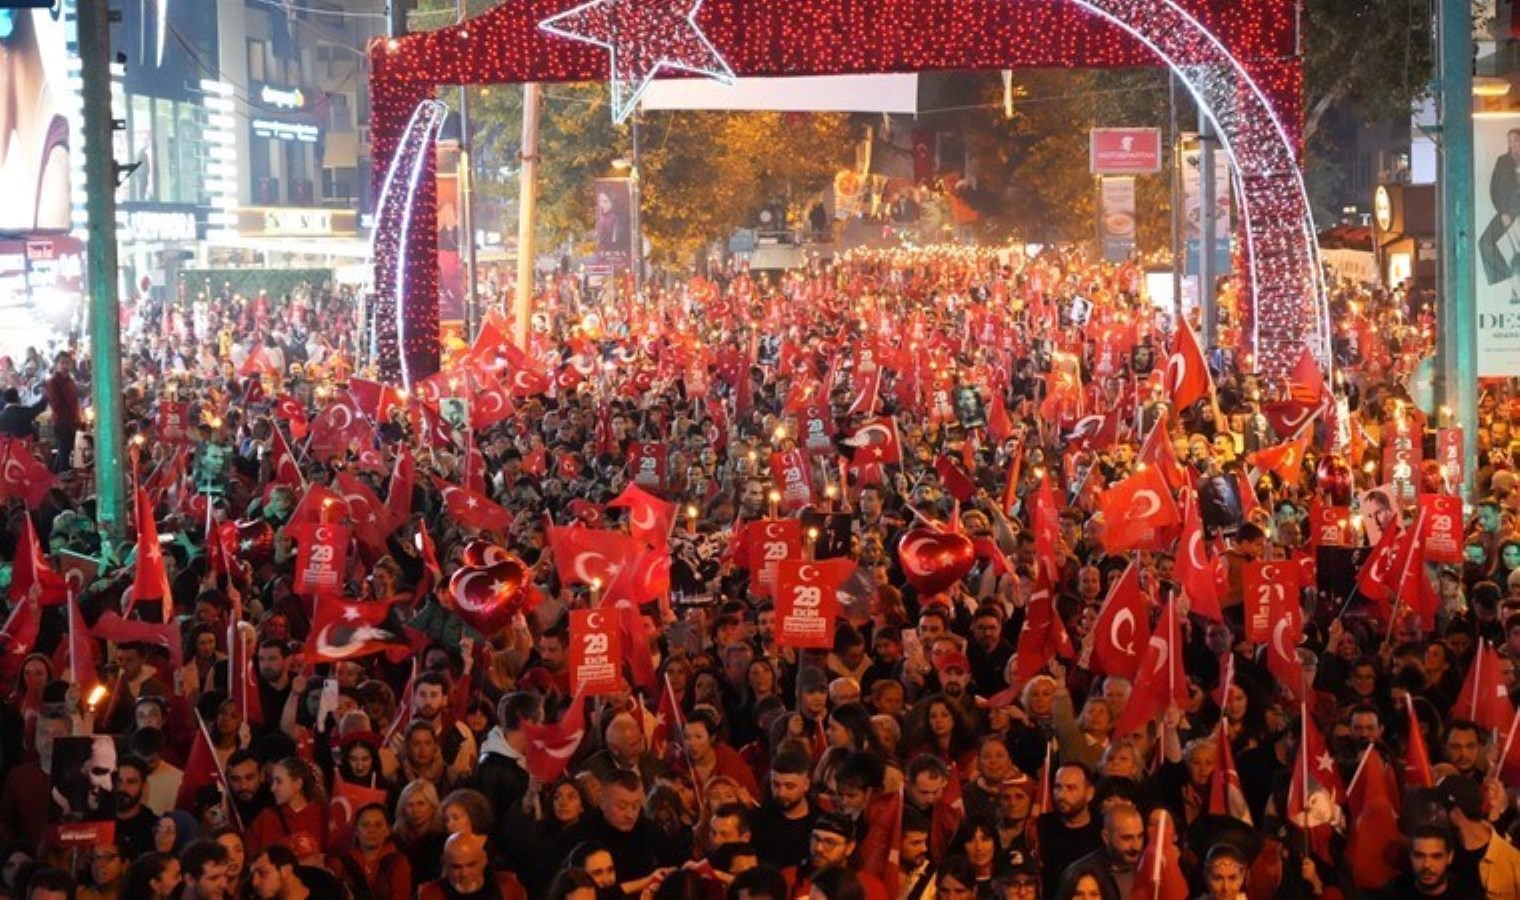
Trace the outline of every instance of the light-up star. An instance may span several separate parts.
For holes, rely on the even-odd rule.
[[[621,123],[631,115],[653,78],[663,69],[675,69],[703,75],[729,85],[735,75],[695,22],[703,0],[591,0],[540,22],[540,29],[564,38],[603,47],[610,53],[612,112],[614,123]]]

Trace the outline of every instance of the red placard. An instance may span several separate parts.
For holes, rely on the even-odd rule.
[[[574,692],[593,696],[613,694],[623,690],[621,637],[615,614],[605,609],[573,610],[570,615],[570,635],[569,664],[571,680]]]
[[[1442,468],[1444,484],[1454,488],[1464,483],[1463,429],[1459,427],[1438,429],[1437,433],[1436,450],[1436,460]]]
[[[1162,143],[1159,128],[1095,128],[1090,133],[1090,166],[1092,174],[1105,175],[1121,175],[1154,174],[1160,170],[1162,155]]]
[[[776,488],[781,493],[781,507],[789,511],[794,511],[806,506],[812,502],[811,474],[806,455],[800,448],[789,451],[772,454],[771,465],[773,478]]]
[[[1354,542],[1354,530],[1350,524],[1351,511],[1349,507],[1322,507],[1317,504],[1311,505],[1309,526],[1310,530],[1310,543],[1315,546],[1352,546]]]
[[[745,530],[751,578],[750,591],[757,597],[771,596],[775,582],[776,566],[780,561],[801,556],[801,522],[794,519],[767,519],[750,523]]]
[[[1426,494],[1418,498],[1423,519],[1421,538],[1424,549],[1424,558],[1430,562],[1461,564],[1464,558],[1463,505],[1460,496]]]
[[[776,567],[776,640],[778,645],[807,649],[828,648],[833,647],[837,607],[837,586],[829,576],[829,567],[815,562],[798,560],[781,560]]]
[[[708,374],[705,364],[698,362],[688,368],[685,375],[685,382],[686,394],[688,398],[703,398],[708,396],[709,381]]]
[[[167,443],[185,443],[191,440],[188,405],[184,402],[161,400],[158,406],[157,431],[160,440]]]
[[[802,445],[811,455],[830,455],[834,453],[833,437],[836,431],[831,411],[827,405],[809,405],[797,413],[798,431]]]
[[[1386,482],[1392,485],[1402,503],[1406,505],[1413,505],[1418,494],[1422,454],[1419,440],[1407,441],[1403,439],[1396,439],[1388,442],[1384,450],[1382,471]]]
[[[1245,564],[1243,572],[1243,595],[1246,637],[1254,643],[1261,643],[1271,638],[1274,619],[1285,606],[1298,606],[1300,568],[1293,563],[1277,561],[1258,561]]]
[[[329,524],[304,524],[296,528],[295,532],[298,548],[294,591],[299,594],[316,595],[337,595],[342,593],[350,533],[346,526]]]
[[[633,482],[643,488],[653,490],[663,490],[665,485],[667,453],[665,444],[657,442],[634,442],[629,446],[628,455]]]

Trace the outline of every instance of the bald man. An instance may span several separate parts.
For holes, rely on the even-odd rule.
[[[1113,886],[1115,895],[1128,897],[1132,891],[1136,869],[1143,849],[1145,837],[1144,820],[1137,808],[1127,803],[1113,803],[1104,813],[1101,833],[1102,847],[1072,863],[1067,873],[1075,871],[1091,875]]]
[[[443,876],[422,886],[418,894],[419,900],[527,900],[527,892],[511,873],[493,873],[490,867],[485,836],[478,835],[453,834],[446,842],[443,854]]]

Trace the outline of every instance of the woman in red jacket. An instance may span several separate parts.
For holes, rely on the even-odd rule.
[[[377,803],[364,806],[355,815],[353,846],[347,852],[329,859],[329,868],[344,878],[356,895],[363,893],[359,888],[365,887],[371,900],[407,900],[412,896],[413,880],[410,863],[391,839],[390,827],[384,807]]]
[[[253,822],[246,835],[247,855],[251,860],[271,844],[286,842],[295,833],[303,831],[312,837],[317,847],[325,849],[327,844],[327,821],[326,800],[323,789],[309,765],[298,757],[288,757],[275,765],[270,786],[275,805],[260,812]]]

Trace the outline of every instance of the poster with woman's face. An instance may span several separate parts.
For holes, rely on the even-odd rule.
[[[630,266],[632,259],[631,183],[626,179],[597,179],[594,183],[594,227],[597,266],[607,272],[617,271]]]

